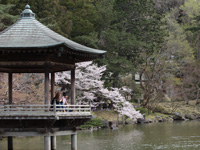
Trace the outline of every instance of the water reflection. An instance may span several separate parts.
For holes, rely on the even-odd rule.
[[[78,150],[200,150],[200,121],[189,121],[187,122],[164,123],[160,123],[141,125],[131,125],[124,127],[120,127],[119,130],[112,130],[106,129],[90,132],[92,131],[80,131],[78,134]],[[43,141],[43,137],[30,137],[24,138],[14,138],[14,146],[15,150],[42,150],[44,145]],[[57,150],[70,150],[71,145],[70,136],[57,136]],[[0,143],[0,150],[7,150],[7,142],[4,138]]]
[[[79,142],[78,146],[80,146],[78,148],[82,150],[124,150],[128,150],[134,148],[137,142],[139,144],[143,138],[143,132],[133,128],[133,126],[128,126],[124,128],[122,127],[121,126],[119,130],[110,130],[108,129],[96,131],[92,133],[88,134],[88,132],[84,132],[86,131],[79,133],[78,143]],[[89,141],[88,142],[85,146],[85,141]]]

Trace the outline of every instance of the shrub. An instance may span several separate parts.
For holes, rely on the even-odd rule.
[[[91,120],[87,122],[83,125],[80,126],[81,129],[88,129],[92,127],[94,128],[99,127],[103,127],[104,126],[101,119],[95,118],[93,119],[91,119]]]
[[[164,113],[162,114],[167,114],[168,113],[164,106],[160,105],[156,106],[156,107],[154,111],[155,112]]]
[[[148,109],[147,108],[139,107],[135,109],[138,111],[140,111],[141,114],[145,114],[146,117],[148,114]]]

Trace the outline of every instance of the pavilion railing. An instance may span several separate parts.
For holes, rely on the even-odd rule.
[[[58,115],[58,114],[62,115],[77,114],[81,115],[82,114],[87,114],[87,115],[91,113],[91,109],[90,105],[59,105],[53,104],[55,105],[0,105],[0,115],[7,114],[28,114],[41,114]]]

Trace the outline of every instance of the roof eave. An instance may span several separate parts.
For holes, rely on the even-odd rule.
[[[69,45],[65,43],[64,44],[65,46],[71,49],[79,52],[91,54],[103,55],[107,52],[106,51],[94,49],[94,51],[89,50],[85,49],[78,49]],[[92,49],[91,47],[90,49]]]
[[[39,49],[48,48],[59,47],[63,46],[75,51],[78,52],[90,54],[101,55],[103,55],[107,52],[102,50],[96,50],[95,48],[95,52],[89,51],[91,50],[83,49],[78,49],[68,45],[64,42],[61,42],[56,44],[50,45],[38,46],[26,47],[28,46],[24,47],[1,47],[0,45],[0,50],[10,49],[10,50],[14,49],[12,50],[18,49],[16,50],[21,49]]]
[[[46,48],[50,48],[54,47],[61,46],[65,43],[61,42],[59,43],[50,45],[38,46],[34,46],[26,47],[28,46],[24,47],[1,47],[0,45],[0,50],[3,49],[37,49]]]

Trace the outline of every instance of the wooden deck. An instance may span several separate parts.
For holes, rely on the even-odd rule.
[[[70,129],[78,126],[91,119],[92,118],[91,111],[91,107],[88,105],[57,105],[53,104],[55,105],[1,105],[0,108],[0,129],[3,128],[8,128],[12,129],[17,128],[25,129],[30,128],[30,129],[35,128],[68,128]],[[65,107],[63,108],[58,108],[60,107]]]

